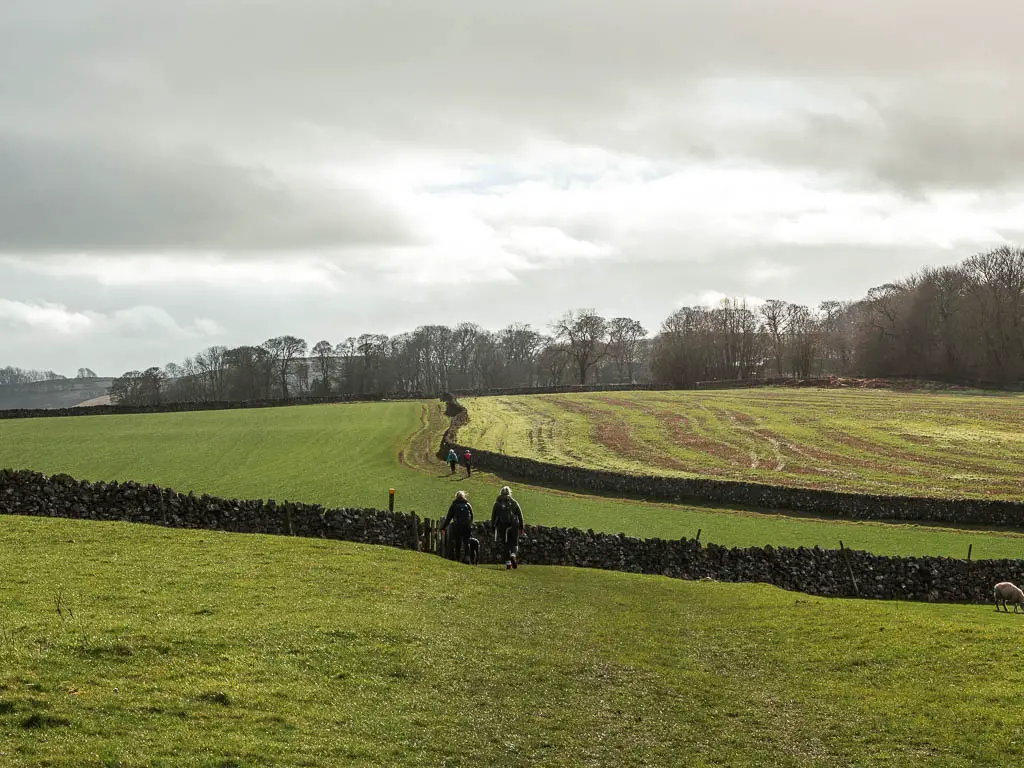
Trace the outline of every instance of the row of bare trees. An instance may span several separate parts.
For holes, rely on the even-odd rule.
[[[832,301],[824,302],[814,309],[773,299],[752,308],[745,303],[726,299],[716,307],[682,307],[667,318],[653,344],[652,373],[654,380],[680,387],[692,386],[701,381],[747,379],[765,376],[782,377],[805,377],[822,374],[851,374],[855,364],[851,356],[848,317],[851,304]]]
[[[867,374],[881,376],[911,376],[954,381],[983,382],[998,385],[1016,384],[1024,380],[1024,248],[1003,247],[972,257],[957,265],[922,271],[902,281],[874,288],[856,310],[854,320],[863,332],[856,352],[859,363]]]
[[[129,371],[116,380],[110,394],[116,402],[134,404],[180,401],[191,402],[264,399],[314,395],[407,392],[439,393],[443,391],[553,385],[581,382],[632,382],[646,379],[650,339],[640,323],[630,318],[605,319],[592,310],[572,310],[553,323],[547,335],[527,324],[515,323],[495,332],[471,323],[420,326],[412,332],[395,335],[369,334],[348,338],[336,344],[321,339],[310,348],[306,340],[293,336],[274,337],[257,346],[211,347],[181,362],[142,371]]]
[[[958,265],[925,270],[900,282],[874,288],[861,301],[824,301],[815,308],[774,299],[752,306],[728,299],[715,306],[681,307],[668,316],[653,339],[639,322],[628,317],[604,318],[591,309],[569,310],[543,332],[519,322],[493,332],[471,323],[423,326],[399,335],[365,334],[333,344],[325,339],[308,348],[306,340],[292,336],[274,337],[257,346],[212,347],[178,364],[126,374],[135,388],[120,386],[115,397],[194,401],[259,399],[336,393],[423,392],[597,383],[657,382],[685,388],[701,381],[785,376],[806,377],[827,374],[885,377],[907,377],[1009,385],[1024,381],[1024,249],[1005,247],[970,258]]]
[[[50,370],[45,371],[25,369],[11,366],[0,367],[0,385],[19,384],[26,384],[44,381],[50,381],[66,378]]]
[[[754,308],[726,300],[717,307],[683,307],[667,318],[654,342],[652,373],[654,379],[685,387],[702,380],[747,378],[753,376],[813,376],[827,374],[896,378],[911,378],[1001,386],[1024,384],[1024,249],[1006,246],[968,258],[960,264],[923,270],[902,281],[873,288],[861,301],[825,301],[815,309],[772,299]]]
[[[49,381],[67,380],[67,377],[50,370],[41,370],[27,369],[11,366],[0,367],[0,385],[18,385]],[[97,378],[97,374],[92,369],[83,367],[78,369],[75,379]]]

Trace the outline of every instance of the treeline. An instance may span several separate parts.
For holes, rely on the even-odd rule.
[[[339,394],[400,393],[558,385],[575,381],[624,382],[647,381],[651,341],[641,323],[629,318],[603,318],[591,310],[569,311],[552,326],[549,335],[526,324],[514,323],[496,332],[468,322],[455,326],[427,325],[399,335],[365,334],[336,343],[321,339],[310,348],[306,340],[291,335],[271,338],[258,345],[229,348],[215,345],[179,363],[124,373],[110,387],[113,402],[144,406],[160,402],[234,401]]]
[[[324,339],[311,346],[295,336],[279,336],[254,346],[210,347],[181,363],[125,373],[110,389],[115,402],[146,405],[154,402],[245,400],[314,395],[423,392],[601,383],[661,383],[686,388],[700,381],[829,375],[918,378],[1005,386],[1024,380],[1024,249],[1005,247],[972,257],[958,265],[922,271],[901,282],[875,288],[858,301],[824,301],[815,308],[774,299],[755,306],[727,299],[715,307],[687,306],[672,312],[652,338],[639,322],[627,317],[605,318],[590,309],[569,310],[545,332],[518,322],[496,332],[468,322],[455,326],[427,325],[399,335],[366,334],[334,344]]]
[[[686,387],[701,379],[726,379],[771,376],[806,377],[827,374],[895,378],[912,378],[1003,387],[1020,384],[1024,378],[1024,249],[1006,246],[968,258],[959,264],[940,268],[928,268],[900,282],[873,288],[861,301],[824,301],[815,309],[773,300],[752,309],[728,300],[717,308],[685,307],[676,311],[664,322],[653,346],[652,374],[655,380]]]
[[[51,370],[44,371],[27,369],[10,366],[0,367],[0,385],[8,385],[29,384],[44,381],[64,380],[68,378]],[[95,372],[88,368],[79,368],[76,378],[96,378]]]

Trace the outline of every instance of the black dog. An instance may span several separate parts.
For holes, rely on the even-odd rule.
[[[468,555],[470,564],[475,565],[479,563],[480,543],[478,539],[474,537],[469,538]]]

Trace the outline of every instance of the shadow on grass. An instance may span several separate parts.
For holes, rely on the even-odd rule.
[[[72,725],[71,721],[65,718],[39,713],[33,713],[21,721],[21,727],[24,729],[38,729],[56,727],[64,727]]]

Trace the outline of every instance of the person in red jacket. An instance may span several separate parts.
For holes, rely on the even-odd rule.
[[[464,454],[463,458],[465,466],[467,471],[467,477],[471,476],[472,468],[472,457],[470,451],[467,449]]]

